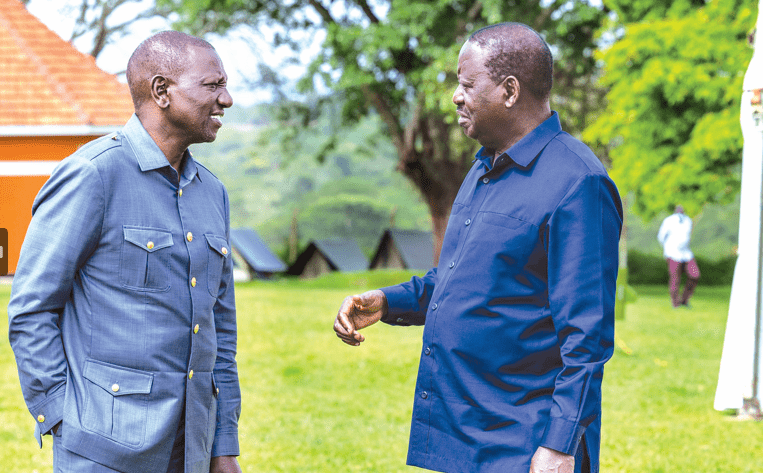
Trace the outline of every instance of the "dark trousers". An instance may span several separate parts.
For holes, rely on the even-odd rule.
[[[700,271],[694,258],[686,262],[679,262],[668,258],[669,286],[671,300],[673,307],[678,307],[683,305],[687,305],[695,289],[700,277]],[[685,273],[687,278],[682,295],[680,293],[681,277]]]

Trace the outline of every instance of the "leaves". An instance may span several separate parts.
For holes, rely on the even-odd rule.
[[[676,2],[668,9],[659,1],[640,1],[627,8],[618,2],[606,2],[614,9],[624,11],[627,17],[640,17],[638,22],[626,25],[624,36],[600,56],[606,65],[602,84],[609,88],[607,108],[584,133],[584,138],[608,149],[612,164],[611,175],[623,193],[634,192],[635,211],[647,220],[681,202],[690,214],[698,213],[704,204],[712,202],[726,203],[733,198],[739,187],[738,165],[741,161],[742,137],[739,125],[739,101],[744,73],[752,52],[745,44],[746,35],[754,22],[751,0],[732,2],[715,1],[697,8],[692,2]],[[668,17],[654,20],[655,12],[663,12]]]

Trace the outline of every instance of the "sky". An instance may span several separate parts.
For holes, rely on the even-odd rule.
[[[286,52],[277,50],[265,39],[269,32],[263,32],[259,35],[242,29],[224,37],[211,35],[205,38],[214,46],[221,58],[229,78],[229,89],[236,104],[246,106],[261,102],[266,102],[272,98],[268,90],[257,90],[246,85],[245,78],[257,77],[259,61],[265,61],[270,65],[277,64]],[[136,47],[146,38],[155,32],[172,28],[164,19],[157,19],[139,21],[127,34],[116,42],[108,45],[98,57],[97,64],[102,70],[114,74],[123,72],[130,56]],[[74,26],[77,13],[75,5],[81,4],[81,0],[31,0],[27,6],[29,12],[36,16],[49,28],[66,40],[70,39]],[[141,1],[123,6],[113,14],[117,18],[129,18],[153,4],[153,0],[139,0]],[[303,74],[305,70],[303,66],[292,66],[281,70],[290,80],[295,80]],[[93,38],[85,36],[72,43],[79,50],[89,54]],[[303,63],[307,63],[317,49],[303,53]],[[124,81],[123,73],[119,79]]]

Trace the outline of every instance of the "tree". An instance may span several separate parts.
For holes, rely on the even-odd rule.
[[[573,133],[581,130],[591,109],[596,109],[602,95],[590,79],[597,70],[593,56],[597,30],[607,16],[607,10],[582,1],[523,2],[490,0],[297,0],[286,2],[258,0],[158,0],[159,4],[178,12],[181,17],[180,27],[196,34],[212,32],[221,34],[240,28],[275,30],[274,45],[287,45],[297,52],[301,48],[300,37],[323,42],[301,85],[303,91],[316,90],[316,82],[344,98],[343,116],[344,122],[352,122],[371,113],[379,115],[398,154],[397,168],[419,189],[430,211],[437,257],[440,249],[451,206],[464,175],[470,167],[477,146],[460,131],[451,98],[456,85],[455,68],[460,47],[470,33],[482,26],[500,21],[519,20],[541,32],[554,47],[557,63],[555,78],[560,87],[555,90],[562,116],[577,117],[566,124]]]
[[[140,9],[143,0],[69,0],[62,2],[56,2],[56,7],[60,7],[62,14],[67,17],[76,18],[69,42],[73,42],[83,37],[92,35],[92,44],[86,51],[96,59],[108,44],[116,42],[133,27],[136,22],[158,17],[166,18],[172,13],[168,10],[148,5],[144,6]],[[37,2],[34,0],[21,0],[26,5]],[[128,14],[128,11],[135,11],[137,7],[137,13]]]
[[[743,142],[739,122],[739,101],[744,73],[752,53],[745,40],[757,17],[754,0],[675,1],[643,0],[604,0],[624,24],[620,37],[601,57],[605,64],[602,86],[609,88],[607,107],[584,133],[584,139],[608,147],[612,165],[611,174],[623,194],[631,193],[634,211],[647,220],[681,202],[690,215],[699,212],[705,203],[728,203],[739,190],[738,166],[741,160]]]

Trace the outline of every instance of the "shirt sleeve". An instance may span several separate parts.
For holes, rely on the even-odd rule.
[[[235,304],[234,285],[232,274],[232,258],[228,257],[225,261],[218,297],[213,309],[214,313],[218,348],[214,371],[216,385],[219,390],[216,432],[211,457],[226,456],[239,456],[238,427],[238,422],[241,410],[241,397],[236,359],[237,345],[237,328]],[[224,191],[226,222],[226,239],[230,242],[229,202],[227,192]]]
[[[22,391],[28,408],[37,423],[37,436],[47,433],[62,419],[67,367],[58,319],[68,301],[79,270],[85,263],[99,241],[104,213],[104,193],[102,181],[96,168],[89,160],[71,157],[62,161],[38,194],[33,205],[33,216],[24,240],[12,286],[12,293],[8,308],[9,326],[9,339],[15,355]]]
[[[541,445],[568,454],[574,454],[587,427],[599,417],[601,412],[601,388],[604,363],[612,356],[614,347],[614,308],[618,262],[618,245],[622,221],[622,206],[615,185],[604,176],[593,175],[583,177],[571,188],[549,220],[548,253],[549,304],[559,342],[563,366],[555,381],[551,410]]]
[[[659,229],[657,238],[661,245],[664,246],[669,232],[669,224],[668,226],[669,219],[666,218],[662,223]]]
[[[437,279],[437,268],[432,268],[422,277],[414,276],[410,281],[381,289],[387,298],[388,312],[381,320],[387,324],[408,326],[413,325],[424,325],[427,311]]]

